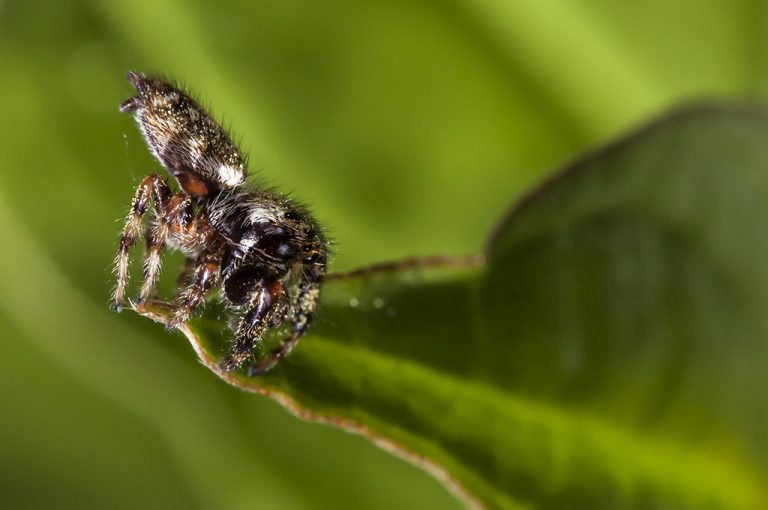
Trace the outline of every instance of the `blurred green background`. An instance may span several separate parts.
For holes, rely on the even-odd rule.
[[[0,491],[4,508],[460,508],[435,479],[358,438],[323,426],[300,422],[273,402],[229,388],[200,366],[183,338],[131,314],[111,315],[106,305],[112,283],[111,268],[120,222],[139,179],[156,168],[130,118],[116,109],[132,93],[124,77],[128,69],[167,73],[190,87],[241,140],[257,177],[308,202],[336,241],[335,270],[414,254],[471,254],[481,249],[488,231],[513,200],[558,165],[679,102],[707,96],[761,98],[768,90],[766,67],[766,2],[745,0],[732,1],[484,0],[328,0],[69,2],[46,0],[0,0],[0,247],[0,406]]]

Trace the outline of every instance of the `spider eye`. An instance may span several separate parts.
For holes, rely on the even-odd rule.
[[[276,251],[277,255],[283,258],[292,258],[295,253],[294,248],[290,244],[286,243],[280,243],[277,247]]]
[[[317,261],[320,255],[320,250],[316,249],[311,245],[304,245],[301,250],[305,253],[304,260],[304,264],[311,264]]]
[[[293,212],[289,212],[291,211],[284,213],[284,217],[285,219],[290,221],[294,221],[298,219],[296,214]]]

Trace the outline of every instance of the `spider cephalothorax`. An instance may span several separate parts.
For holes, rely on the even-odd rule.
[[[133,113],[151,151],[178,183],[179,189],[175,193],[162,175],[152,174],[144,178],[138,187],[122,233],[116,264],[117,282],[113,297],[113,309],[121,310],[127,285],[129,251],[142,233],[144,215],[152,206],[153,216],[145,229],[147,246],[144,261],[144,280],[136,301],[143,302],[153,293],[161,264],[161,255],[166,248],[178,249],[187,255],[187,264],[181,280],[184,284],[176,296],[170,326],[178,325],[188,320],[209,291],[220,286],[222,298],[234,315],[234,339],[229,351],[220,362],[220,369],[227,371],[240,367],[246,362],[265,333],[286,321],[291,321],[291,330],[278,348],[252,364],[249,369],[251,376],[269,370],[294,347],[309,325],[326,269],[327,243],[320,228],[305,208],[282,195],[250,187],[246,180],[245,157],[227,134],[196,101],[166,81],[130,72],[127,77],[139,93],[121,104],[120,111]]]

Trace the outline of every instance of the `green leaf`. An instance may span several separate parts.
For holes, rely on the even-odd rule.
[[[764,508],[768,501],[765,487],[768,413],[762,404],[768,392],[767,357],[768,235],[763,221],[768,215],[768,116],[745,108],[699,107],[674,114],[570,166],[517,205],[490,239],[485,258],[411,260],[331,278],[325,286],[316,326],[290,357],[263,378],[218,374],[240,388],[270,395],[304,418],[327,422],[364,435],[431,470],[471,504],[492,508]],[[224,322],[213,313],[183,329],[205,364],[213,370],[230,337]],[[161,304],[140,311],[160,321],[164,317]]]

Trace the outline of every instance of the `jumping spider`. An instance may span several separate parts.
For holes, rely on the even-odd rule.
[[[174,192],[164,177],[156,173],[147,176],[139,184],[122,232],[116,263],[117,282],[112,301],[113,310],[119,311],[124,301],[128,276],[129,251],[141,235],[144,215],[149,211],[151,218],[145,230],[144,280],[135,303],[141,303],[153,294],[161,265],[161,256],[167,248],[179,250],[188,257],[180,280],[183,284],[174,301],[169,328],[185,323],[212,289],[220,286],[222,299],[232,313],[234,338],[228,352],[218,364],[222,371],[231,371],[244,365],[266,332],[290,321],[290,331],[277,348],[250,365],[247,373],[254,375],[268,371],[293,349],[309,326],[326,270],[328,245],[319,226],[306,209],[280,194],[254,188],[247,183],[245,157],[222,127],[195,101],[179,89],[163,80],[129,71],[127,78],[139,93],[120,105],[120,111],[133,114],[151,152],[176,180],[180,189]]]

